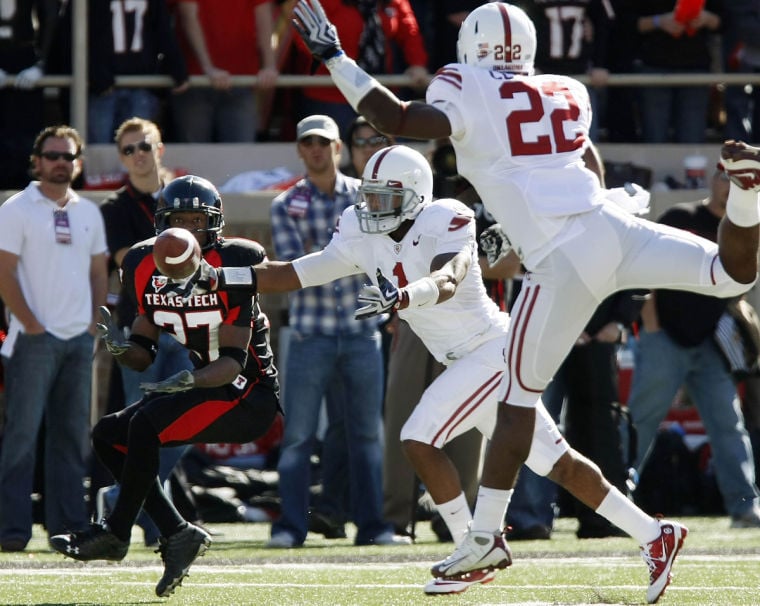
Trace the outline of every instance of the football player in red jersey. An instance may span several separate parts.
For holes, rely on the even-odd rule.
[[[122,560],[128,551],[131,529],[141,505],[161,530],[160,549],[165,571],[156,588],[157,596],[166,597],[182,582],[192,562],[210,546],[210,537],[204,530],[185,521],[163,491],[157,477],[160,447],[197,443],[248,443],[266,433],[279,411],[279,388],[269,341],[268,320],[260,310],[258,298],[245,293],[221,290],[207,295],[186,296],[186,281],[174,281],[159,273],[152,255],[154,238],[135,244],[124,258],[122,279],[127,292],[134,296],[138,312],[128,339],[116,327],[103,307],[104,322],[98,327],[107,347],[120,363],[140,371],[152,363],[160,331],[168,332],[188,349],[195,370],[184,370],[158,383],[143,383],[144,398],[121,411],[102,418],[93,429],[93,444],[96,454],[121,485],[120,496],[107,518],[79,533],[57,535],[49,541],[56,550],[77,560]],[[266,259],[264,247],[250,240],[220,237],[224,223],[221,198],[212,183],[195,176],[184,176],[170,182],[161,193],[155,216],[157,233],[174,226],[190,230],[199,241],[205,261],[212,266],[254,265]]]

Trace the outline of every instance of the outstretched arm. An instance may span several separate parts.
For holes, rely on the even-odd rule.
[[[354,109],[363,115],[380,131],[389,134],[421,139],[447,138],[452,132],[447,116],[435,107],[421,102],[404,102],[362,69],[342,50],[335,26],[330,22],[318,0],[299,0],[294,9],[294,26],[315,58],[324,61],[335,84]]]

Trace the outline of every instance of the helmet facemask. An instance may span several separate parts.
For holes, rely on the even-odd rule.
[[[360,187],[358,200],[355,207],[360,229],[363,233],[378,234],[385,234],[395,231],[405,219],[413,219],[419,211],[419,205],[422,200],[413,189],[406,188],[399,182],[388,182],[384,183],[376,182],[363,183]]]

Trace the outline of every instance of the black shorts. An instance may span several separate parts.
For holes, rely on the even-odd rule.
[[[98,423],[97,434],[112,444],[127,445],[130,420],[138,412],[145,415],[155,429],[162,446],[201,443],[245,443],[253,441],[265,434],[273,423],[279,410],[279,394],[268,386],[256,384],[241,391],[231,385],[212,388],[195,388],[187,391],[170,394],[152,394],[116,413],[103,417]]]

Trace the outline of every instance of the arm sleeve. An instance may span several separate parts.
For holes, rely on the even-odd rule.
[[[334,245],[328,245],[325,249],[302,257],[293,261],[293,267],[303,287],[307,287],[321,285],[346,276],[365,273],[353,263],[344,257]]]

